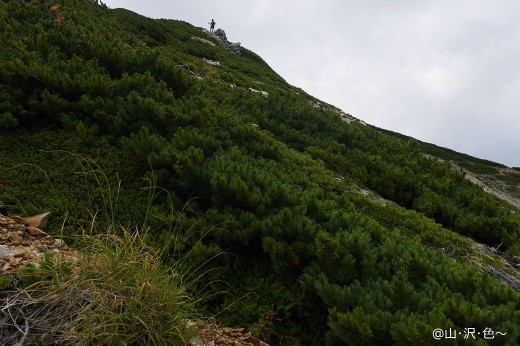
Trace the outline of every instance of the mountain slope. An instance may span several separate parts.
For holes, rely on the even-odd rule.
[[[0,51],[0,199],[30,213],[51,207],[59,216],[49,227],[58,233],[64,220],[69,226],[64,230],[72,237],[76,225],[89,223],[88,211],[101,223],[116,220],[123,224],[145,223],[153,230],[147,235],[149,244],[166,249],[171,257],[190,251],[191,265],[209,270],[194,292],[205,289],[204,308],[230,324],[246,324],[260,337],[273,344],[433,344],[433,329],[489,328],[507,334],[494,342],[518,344],[520,295],[476,267],[467,266],[463,249],[470,250],[469,238],[504,251],[511,257],[519,255],[520,220],[516,209],[475,186],[449,164],[427,156],[421,142],[396,136],[369,126],[287,84],[257,55],[243,48],[239,56],[218,45],[217,39],[186,23],[172,20],[152,20],[122,9],[111,10],[95,1],[68,0],[47,4],[0,0],[0,38],[5,48]],[[180,248],[169,248],[166,240],[172,232],[178,232]],[[100,182],[120,191],[99,189]],[[461,252],[445,256],[452,246]],[[96,173],[93,178],[84,173],[88,169]],[[381,198],[370,199],[372,191]]]
[[[475,184],[483,187],[485,191],[496,196],[501,199],[516,207],[520,207],[520,168],[516,167],[510,168],[504,165],[487,160],[472,157],[468,155],[459,153],[447,148],[443,148],[432,144],[418,141],[422,152],[444,162],[449,162],[457,170],[462,171],[466,178]],[[384,132],[405,140],[411,140],[413,138],[387,130],[380,130]]]

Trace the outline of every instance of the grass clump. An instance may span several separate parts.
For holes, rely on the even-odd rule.
[[[131,232],[125,229],[120,236],[106,234],[87,238],[82,255],[72,259],[65,256],[44,258],[39,268],[28,268],[20,273],[25,287],[9,297],[9,301],[2,301],[4,316],[12,316],[5,321],[18,326],[28,325],[27,332],[20,326],[10,342],[19,342],[24,338],[35,342],[82,345],[185,345],[195,332],[188,326],[195,315],[194,298],[186,291],[190,283],[185,281],[181,266],[166,267],[160,260],[160,254],[152,248],[146,246],[139,231]]]

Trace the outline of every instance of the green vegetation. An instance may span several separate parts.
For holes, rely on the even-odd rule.
[[[10,297],[8,308],[10,314],[24,320],[20,325],[30,323],[33,328],[24,334],[28,342],[37,342],[42,335],[47,335],[61,344],[88,345],[155,345],[186,344],[194,333],[189,324],[195,317],[194,300],[187,291],[190,281],[190,275],[182,270],[181,266],[168,267],[160,261],[160,253],[146,246],[141,238],[142,234],[138,230],[133,233],[124,230],[121,236],[108,234],[81,239],[85,247],[77,260],[69,255],[55,258],[48,256],[43,259],[39,267],[27,267],[19,271],[24,288]]]
[[[307,101],[316,99],[285,83],[261,58],[244,48],[240,56],[191,38],[209,38],[199,29],[180,21],[148,19],[126,10],[110,10],[96,1],[79,0],[55,1],[54,7],[29,2],[0,0],[0,40],[5,43],[0,53],[0,200],[15,205],[14,210],[33,212],[51,210],[56,216],[49,230],[58,233],[64,219],[69,223],[65,236],[75,239],[74,229],[88,229],[94,215],[101,228],[119,223],[129,230],[138,223],[148,230],[145,239],[148,245],[161,250],[165,262],[189,252],[190,265],[207,273],[188,288],[193,295],[205,290],[206,297],[198,306],[227,324],[248,327],[271,344],[430,344],[433,329],[493,328],[508,335],[492,342],[512,345],[520,343],[520,295],[477,269],[455,261],[437,249],[463,244],[461,234],[508,252],[510,256],[519,255],[520,218],[503,202],[485,193],[448,164],[426,156],[423,145],[355,122],[344,124],[336,111],[316,108]],[[372,190],[392,203],[383,204],[363,196],[358,187]],[[98,189],[100,180],[118,189]],[[268,97],[248,91],[248,87],[267,92]],[[221,66],[208,65],[203,58],[219,61]],[[171,277],[159,285],[177,284]]]

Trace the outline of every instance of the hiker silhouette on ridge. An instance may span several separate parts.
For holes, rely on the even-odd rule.
[[[207,24],[210,24],[210,32],[213,32],[214,30],[215,24],[216,24],[213,18],[210,23]]]

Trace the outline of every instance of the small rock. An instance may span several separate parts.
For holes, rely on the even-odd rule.
[[[9,263],[12,267],[16,267],[18,265],[18,261],[15,257],[11,257],[10,259],[9,257]]]
[[[25,240],[23,236],[16,232],[13,232],[9,234],[9,238],[12,244],[15,245],[20,245],[25,242]]]
[[[27,226],[29,225],[28,221],[22,217],[17,215],[12,216],[10,217],[15,221],[17,222],[15,223],[21,224]]]
[[[34,257],[31,253],[27,252],[25,252],[23,256],[23,259],[28,260],[32,259]]]
[[[20,248],[15,248],[17,249],[13,249],[12,251],[14,255],[14,257],[18,258],[19,257],[25,257],[26,253],[24,249]]]
[[[193,346],[203,346],[205,345],[203,341],[198,337],[194,338],[190,340],[190,345]]]
[[[64,247],[66,245],[64,241],[61,239],[55,239],[53,245],[58,248]]]
[[[9,262],[6,262],[1,269],[0,272],[5,272],[10,269],[11,269],[11,264],[10,266]]]
[[[45,212],[47,213],[38,214],[30,217],[25,217],[26,222],[27,220],[28,226],[32,226],[41,229],[45,228],[48,222],[50,212]]]
[[[28,226],[26,229],[27,232],[32,236],[36,237],[40,237],[47,236],[47,234],[40,229],[36,227],[32,226]]]
[[[14,255],[14,253],[8,248],[2,245],[0,245],[0,260],[6,260],[13,257]]]

